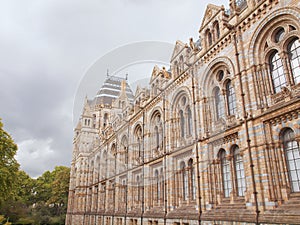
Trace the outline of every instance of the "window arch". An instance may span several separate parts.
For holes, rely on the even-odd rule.
[[[284,72],[283,63],[282,65],[282,60],[279,55],[278,51],[275,51],[270,55],[269,60],[270,72],[274,90],[275,93],[279,93],[283,87],[285,87],[287,84],[286,78]]]
[[[216,119],[218,120],[223,117],[224,117],[224,108],[222,98],[220,91],[221,90],[217,87],[216,86],[214,93],[215,106],[216,110]]]
[[[295,139],[295,135],[293,130],[289,128],[287,128],[282,132],[281,137],[282,142],[284,151],[286,157],[287,167],[291,189],[292,192],[299,192],[300,190],[300,151],[298,142]]]
[[[186,166],[185,162],[182,161],[180,164],[181,177],[181,181],[182,191],[183,200],[187,200],[188,198],[188,179],[187,175]]]
[[[226,96],[227,100],[228,114],[231,115],[235,115],[236,111],[236,97],[234,88],[231,81],[229,80],[226,84]]]
[[[230,163],[226,157],[226,153],[224,149],[221,149],[219,152],[219,157],[221,164],[221,172],[222,176],[223,184],[224,197],[230,197],[230,194],[232,190],[232,185],[231,174]]]
[[[268,23],[262,23],[259,30],[262,31],[252,39],[250,47],[252,54],[250,54],[252,58],[251,61],[258,66],[255,70],[257,72],[255,75],[257,80],[256,82],[258,86],[258,94],[264,95],[265,94],[270,95],[279,93],[288,90],[284,87],[291,87],[300,82],[299,53],[299,31],[298,20],[292,16],[282,17],[284,15],[278,15],[269,20]],[[260,106],[264,107],[284,100],[284,93],[282,95],[270,96],[273,101],[269,102],[266,98],[261,98]],[[276,98],[280,96],[283,98]]]
[[[296,84],[300,83],[300,43],[299,39],[295,39],[289,43],[288,47],[289,61],[292,73],[292,76],[294,84]]]
[[[238,146],[236,145],[232,148],[232,151],[234,158],[235,179],[236,181],[237,195],[240,196],[244,196],[244,194],[246,190],[246,183],[244,167],[243,160],[242,156],[240,154],[240,150]]]

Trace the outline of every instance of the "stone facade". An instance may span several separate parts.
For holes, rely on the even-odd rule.
[[[101,90],[93,101],[86,100],[81,118],[75,130],[68,208],[66,225],[96,224],[101,225],[150,225],[237,224],[300,224],[300,120],[299,116],[300,108],[300,0],[230,0],[229,9],[208,4],[199,32],[200,38],[196,43],[191,39],[187,45],[177,40],[170,62],[170,70],[154,67],[151,78],[149,89],[139,87],[133,96],[126,79],[107,77],[107,83],[115,82],[116,91],[109,93]]]

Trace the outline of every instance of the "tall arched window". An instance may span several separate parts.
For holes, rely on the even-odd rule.
[[[136,187],[137,189],[136,198],[139,203],[140,199],[140,179],[139,175],[137,175],[136,180]]]
[[[215,100],[216,116],[216,118],[217,120],[223,117],[224,115],[224,108],[221,94],[220,93],[220,89],[217,87],[215,90],[214,96]]]
[[[162,202],[164,199],[164,193],[165,195],[164,190],[164,183],[165,185],[164,180],[163,170],[161,167],[160,174],[160,179],[161,193],[160,195],[161,197]]]
[[[187,175],[186,166],[184,162],[181,162],[180,164],[181,176],[182,188],[182,192],[183,200],[187,200],[188,198],[188,179]]]
[[[158,150],[160,143],[160,139],[159,135],[160,137],[158,126],[155,126],[154,130],[156,138],[155,137],[156,141],[156,147]]]
[[[141,137],[138,137],[138,157],[141,157],[142,147],[142,141]]]
[[[290,183],[292,193],[293,192],[299,192],[300,190],[300,151],[298,142],[295,139],[293,130],[289,128],[288,128],[282,133],[281,137],[286,158]]]
[[[289,44],[288,49],[290,64],[292,72],[293,80],[295,84],[300,83],[300,43],[299,39],[295,39],[297,40],[294,40]]]
[[[188,129],[187,131],[189,136],[190,135],[192,134],[192,113],[190,107],[188,107],[187,110],[187,114],[188,118],[187,123],[188,121],[188,128],[187,126]]]
[[[214,23],[214,28],[216,40],[217,39],[221,38],[220,37],[220,31],[219,24],[217,21]]]
[[[282,87],[285,87],[286,85],[287,84],[283,66],[282,61],[280,57],[278,52],[276,51],[270,56],[269,60],[271,77],[272,79],[273,86],[275,93],[279,93],[281,91]]]
[[[226,85],[226,93],[228,109],[228,114],[231,115],[235,115],[236,111],[236,97],[234,87],[232,86],[232,82],[230,81],[228,81]]]
[[[224,149],[221,149],[219,153],[220,163],[221,161],[221,167],[222,177],[223,183],[224,197],[230,197],[230,194],[232,190],[232,185],[231,174],[230,163],[227,159],[226,157],[226,153]]]
[[[106,127],[108,123],[108,115],[106,112],[104,115],[103,123],[103,127]]]
[[[188,161],[189,175],[189,179],[190,189],[189,187],[191,195],[191,196],[193,200],[196,199],[196,192],[195,177],[195,173],[193,163],[193,159],[191,159]]]
[[[150,121],[151,140],[150,144],[151,148],[152,151],[157,153],[157,150],[162,150],[163,142],[163,130],[161,114],[157,109],[152,115]]]
[[[180,131],[181,135],[182,139],[185,135],[185,121],[184,114],[182,110],[181,109],[179,113],[180,119],[180,130],[181,132]]]
[[[121,162],[124,162],[126,165],[128,162],[128,138],[125,136],[123,136],[121,140],[121,148],[122,152],[121,153],[122,157],[121,158]]]
[[[123,203],[122,205],[124,208],[126,201],[126,189],[127,187],[126,180],[122,180],[121,193],[121,202]]]
[[[234,166],[236,178],[237,196],[244,196],[244,192],[246,191],[246,184],[244,167],[243,163],[243,159],[241,155],[240,154],[240,150],[238,146],[234,146],[232,152],[233,150],[234,160]]]
[[[108,165],[110,168],[111,169],[107,172],[111,172],[111,175],[114,175],[116,172],[116,168],[117,152],[117,148],[115,143],[113,143],[111,147],[111,152],[112,156],[111,156],[109,161],[110,161]]]
[[[156,197],[155,195],[156,199],[155,197],[156,202],[159,202],[160,196],[160,181],[159,174],[158,170],[155,170],[155,183]]]
[[[143,151],[142,146],[143,142],[142,135],[142,129],[141,125],[137,125],[134,130],[134,144],[135,153],[134,153],[136,158],[142,157],[142,149]]]
[[[210,47],[212,44],[212,35],[210,31],[208,29],[207,34],[208,47]]]

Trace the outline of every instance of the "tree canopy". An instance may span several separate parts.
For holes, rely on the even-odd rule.
[[[16,160],[15,157],[17,150],[17,146],[14,142],[10,135],[3,129],[3,125],[0,118],[0,206],[12,193],[13,195],[12,190],[13,190],[16,183],[16,177],[19,169],[19,165]]]
[[[70,175],[70,168],[63,166],[56,166],[52,172],[48,171],[44,172],[41,176],[36,179],[31,178],[27,173],[19,169],[19,165],[15,158],[17,147],[10,135],[4,130],[0,119],[0,224],[32,224],[36,225],[41,224],[64,224],[67,207],[67,203]]]

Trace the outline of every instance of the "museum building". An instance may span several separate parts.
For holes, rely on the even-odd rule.
[[[109,75],[94,98],[85,100],[81,116],[74,133],[68,208],[66,225],[156,225],[243,224],[300,224],[300,117],[300,0],[229,0],[229,10],[222,6],[208,5],[199,30],[199,40],[190,39],[188,43],[176,42],[170,61],[170,68],[155,66],[150,77],[149,87],[138,86],[134,94],[131,90],[128,79]]]

